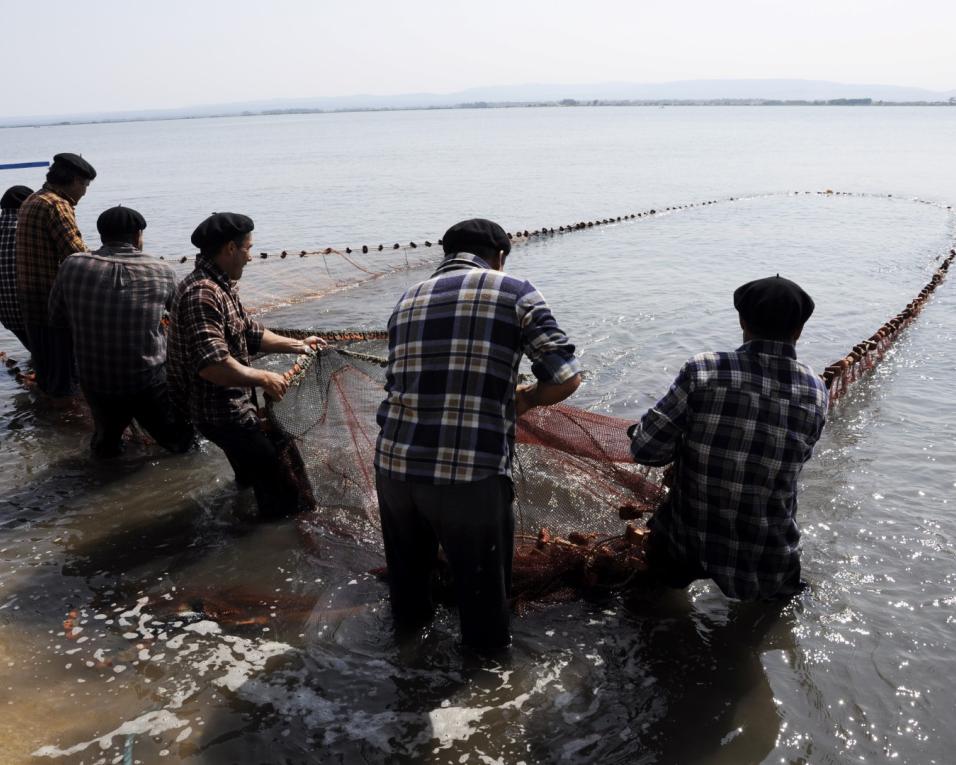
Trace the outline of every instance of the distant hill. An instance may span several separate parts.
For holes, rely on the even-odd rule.
[[[361,94],[346,96],[272,99],[236,103],[201,105],[171,109],[0,118],[1,126],[44,125],[60,123],[187,118],[295,111],[338,111],[380,109],[445,108],[474,104],[502,105],[506,104],[553,103],[572,100],[580,102],[663,101],[826,101],[838,99],[870,99],[875,102],[905,103],[910,102],[946,102],[956,97],[956,90],[938,91],[907,87],[872,84],[851,84],[812,80],[747,79],[743,80],[694,80],[658,83],[534,84],[472,88],[452,93],[418,93],[394,95]]]

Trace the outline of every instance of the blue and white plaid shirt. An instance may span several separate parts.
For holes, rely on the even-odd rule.
[[[824,384],[807,365],[797,361],[794,346],[783,342],[752,340],[733,352],[699,354],[686,362],[666,395],[643,417],[632,438],[631,450],[637,462],[650,465],[675,464],[675,483],[663,507],[654,515],[649,525],[655,535],[661,535],[671,558],[698,563],[728,597],[750,600],[773,596],[799,565],[799,528],[796,521],[798,477],[821,433],[827,413],[828,395]]]
[[[515,428],[515,392],[522,353],[532,360],[532,373],[541,382],[558,384],[573,378],[579,371],[572,344],[556,322],[542,295],[528,282],[492,269],[475,254],[459,253],[445,259],[432,277],[404,292],[388,322],[389,346],[385,399],[379,408],[377,418],[381,431],[376,444],[375,467],[389,478],[440,484],[474,482],[495,475],[511,476]]]
[[[17,210],[11,209],[5,209],[0,212],[0,323],[11,331],[23,332],[25,328],[18,302],[16,276],[15,247],[17,219]]]

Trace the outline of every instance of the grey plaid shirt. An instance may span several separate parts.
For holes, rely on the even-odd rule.
[[[386,398],[378,409],[377,420],[381,428],[375,452],[375,468],[390,478],[439,484],[473,482],[498,474],[510,477],[515,430],[515,388],[522,354],[531,358],[533,375],[542,382],[562,383],[577,375],[579,369],[573,346],[554,319],[542,295],[528,282],[491,269],[474,254],[462,253],[445,259],[431,278],[409,289],[400,299],[389,320],[389,350],[386,374]]]
[[[0,323],[11,331],[20,332],[24,331],[24,325],[18,302],[17,293],[15,249],[17,218],[17,210],[11,209],[0,210]]]
[[[728,597],[754,599],[773,596],[799,564],[799,528],[796,521],[798,477],[823,429],[829,400],[825,386],[807,365],[797,361],[792,344],[754,339],[733,352],[699,354],[686,362],[667,394],[645,414],[633,435],[631,449],[637,463],[652,465],[675,464],[675,484],[664,505],[648,524],[655,534],[663,536],[668,553],[677,560],[697,561]]]
[[[97,393],[112,394],[135,393],[165,382],[166,337],[161,323],[175,291],[176,281],[173,269],[167,264],[127,244],[104,245],[96,252],[72,254],[60,266],[49,297],[50,320],[53,326],[70,326],[79,376],[83,388]]]

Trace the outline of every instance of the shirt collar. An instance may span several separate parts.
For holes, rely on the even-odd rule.
[[[79,203],[61,190],[54,187],[48,183],[44,183],[42,187],[43,190],[54,194],[66,200],[73,208]]]
[[[228,278],[224,271],[210,259],[202,257],[197,257],[196,262],[196,269],[200,270],[216,282],[224,289],[230,292],[234,291],[236,286],[236,282]]]
[[[140,256],[145,254],[141,250],[129,243],[104,243],[102,247],[95,251],[95,255],[108,256],[114,255],[121,256]]]
[[[741,345],[737,350],[740,352],[771,355],[774,356],[782,356],[796,360],[796,353],[794,344],[786,341],[781,341],[762,339],[755,339]]]
[[[489,264],[477,255],[465,252],[459,252],[445,258],[433,274],[433,277],[442,274],[451,272],[456,270],[482,268],[487,269],[491,268]]]

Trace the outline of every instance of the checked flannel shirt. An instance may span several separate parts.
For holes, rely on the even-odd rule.
[[[252,388],[219,386],[200,377],[198,372],[207,366],[225,361],[230,356],[243,365],[251,366],[251,355],[258,352],[264,331],[263,326],[248,315],[240,302],[236,283],[210,260],[199,257],[194,269],[180,284],[176,291],[171,309],[168,343],[168,377],[172,401],[198,426],[236,424],[254,428],[259,424]]]
[[[655,535],[662,535],[667,553],[674,559],[699,564],[728,597],[750,600],[773,596],[799,565],[799,528],[796,521],[798,477],[824,427],[828,403],[827,389],[807,365],[797,361],[793,344],[752,339],[733,352],[703,353],[686,362],[666,395],[643,416],[632,437],[631,452],[638,463],[653,465],[675,464],[675,483],[664,505],[653,517],[649,525]]]
[[[0,323],[11,331],[20,332],[25,330],[17,296],[15,248],[17,217],[17,209],[5,209],[0,212]]]
[[[531,358],[534,377],[545,383],[563,383],[580,372],[572,344],[556,322],[542,295],[528,282],[490,269],[485,261],[470,253],[459,253],[444,260],[432,277],[404,292],[388,322],[389,344],[385,399],[376,414],[381,430],[376,445],[375,468],[388,478],[437,484],[474,482],[497,474],[510,477],[515,433],[515,390],[522,353]]]
[[[59,266],[70,254],[88,251],[76,224],[74,208],[76,203],[44,183],[44,187],[26,199],[19,209],[16,238],[16,270],[18,298],[23,320],[28,325],[50,325],[48,317],[48,299]]]
[[[69,326],[72,331],[74,350],[80,380],[84,389],[103,394],[134,394],[165,382],[166,338],[161,324],[176,287],[175,273],[168,264],[144,253],[130,244],[109,244],[94,252],[71,255],[61,264],[49,297],[50,319],[54,326]]]

